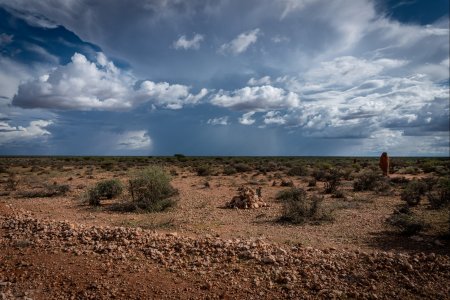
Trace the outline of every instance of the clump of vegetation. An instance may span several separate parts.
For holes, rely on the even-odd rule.
[[[353,186],[354,191],[363,191],[374,190],[378,184],[382,177],[378,172],[370,170],[368,170],[359,175],[354,181]]]
[[[238,172],[242,173],[243,172],[248,172],[252,170],[252,166],[251,168],[248,164],[242,163],[237,163],[239,164],[235,164],[234,167],[237,171]]]
[[[421,200],[422,196],[424,196],[428,189],[426,182],[414,180],[409,182],[401,194],[401,199],[405,201],[406,201],[409,206],[415,206],[419,204]]]
[[[212,168],[210,166],[206,165],[196,166],[195,170],[198,176],[210,176],[212,173]]]
[[[60,196],[64,195],[70,190],[69,185],[50,184],[46,184],[42,189],[27,191],[22,192],[19,194],[23,197],[32,198],[45,197],[49,197]]]
[[[313,170],[311,175],[318,181],[323,181],[325,179],[326,175],[326,171],[322,169],[315,169]]]
[[[308,171],[306,167],[302,165],[298,165],[291,168],[287,171],[287,175],[290,176],[306,176],[308,175]]]
[[[93,187],[88,189],[87,194],[86,192],[86,197],[90,205],[94,205],[95,206],[100,205],[101,198],[111,199],[122,194],[123,190],[123,186],[121,182],[115,178],[110,180],[104,180],[99,182]]]
[[[379,180],[377,184],[374,188],[374,190],[377,194],[381,195],[386,196],[392,195],[392,190],[390,182],[391,181],[387,178],[383,178]]]
[[[223,174],[226,175],[232,175],[237,173],[237,172],[236,168],[235,168],[231,166],[225,166],[223,169]]]
[[[280,182],[280,186],[285,187],[294,187],[294,182],[292,180],[288,180],[282,179],[281,184]]]
[[[9,174],[8,178],[6,182],[6,185],[5,190],[10,191],[15,191],[18,184],[18,182],[16,174],[13,172],[9,172]]]
[[[283,202],[283,210],[282,215],[279,219],[279,221],[292,223],[294,224],[315,223],[315,224],[326,221],[332,221],[332,217],[331,212],[327,211],[323,208],[323,197],[315,195],[308,199],[306,192],[300,188],[293,188],[281,192],[277,195],[277,199]]]
[[[334,193],[337,189],[337,188],[340,184],[340,180],[342,175],[341,172],[336,169],[331,169],[325,176],[325,193]]]
[[[170,197],[177,195],[177,191],[170,183],[171,177],[160,167],[152,166],[138,173],[129,180],[129,190],[132,200],[132,207],[136,209],[140,209],[151,212],[163,211],[175,205],[176,201]]]
[[[332,193],[332,197],[335,198],[345,199],[346,198],[345,194],[342,190],[338,189],[334,190]]]
[[[313,178],[309,180],[308,183],[308,187],[315,187],[317,183],[315,178]]]
[[[178,154],[174,154],[174,159],[175,157],[178,161],[182,162],[186,162],[188,160],[184,154],[182,154],[176,153]]]
[[[393,212],[392,216],[387,219],[387,222],[393,226],[399,228],[400,234],[404,235],[409,236],[415,235],[422,231],[426,226],[425,222],[421,220],[410,211],[408,207]]]
[[[434,185],[429,193],[427,193],[427,197],[430,204],[431,208],[436,209],[442,208],[450,205],[450,178],[446,177],[448,178],[442,178]]]
[[[295,200],[306,199],[306,193],[303,189],[299,188],[291,188],[289,189],[283,190],[277,193],[276,198],[277,200],[284,201]]]

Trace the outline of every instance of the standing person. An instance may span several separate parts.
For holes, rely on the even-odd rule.
[[[384,176],[388,176],[389,174],[389,158],[386,152],[383,152],[381,155],[379,163],[379,165],[382,171]]]

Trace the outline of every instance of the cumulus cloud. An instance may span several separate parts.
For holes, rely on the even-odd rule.
[[[147,80],[140,82],[129,73],[124,72],[117,68],[103,53],[99,53],[96,62],[90,62],[83,54],[75,53],[67,65],[57,67],[49,73],[38,78],[24,83],[19,86],[17,94],[13,98],[12,104],[24,108],[41,108],[71,110],[125,110],[130,109],[141,103],[148,102],[156,106],[171,109],[179,109],[185,105],[198,103],[207,93],[207,89],[203,89],[197,94],[189,93],[190,87],[177,84],[172,85],[166,82],[157,83]]]
[[[252,120],[252,116],[257,112],[251,111],[250,112],[243,114],[241,118],[239,118],[239,123],[243,125],[252,125],[257,120],[253,119]]]
[[[0,121],[0,145],[2,145],[13,142],[19,142],[26,141],[34,139],[47,137],[52,134],[45,128],[54,123],[50,120],[36,120],[30,122],[28,126],[12,126],[6,121]]]
[[[271,124],[283,125],[286,124],[287,120],[284,118],[287,116],[282,116],[280,112],[276,111],[268,111],[264,116],[264,124],[270,125]]]
[[[117,137],[116,149],[121,150],[139,150],[150,149],[152,145],[152,141],[147,131],[143,130],[139,130],[135,131],[129,131],[119,134]]]
[[[181,36],[178,40],[174,41],[173,46],[176,49],[185,49],[183,50],[192,49],[199,49],[200,47],[200,43],[204,40],[204,36],[199,34],[195,34],[190,40],[184,35]]]
[[[228,125],[229,123],[229,118],[228,116],[225,116],[216,118],[208,119],[207,124],[216,125]]]
[[[248,84],[249,85],[253,86],[262,85],[269,85],[271,84],[271,80],[270,76],[265,76],[258,79],[254,78],[253,77],[249,79]]]
[[[228,43],[221,45],[220,49],[218,50],[222,53],[230,53],[236,55],[245,52],[248,48],[248,47],[257,42],[258,38],[259,33],[260,35],[260,30],[261,29],[257,28],[256,29],[245,32],[240,34],[234,39]]]
[[[300,103],[300,100],[297,94],[292,92],[288,92],[280,88],[278,88],[268,85],[263,86],[247,87],[230,92],[221,90],[211,98],[211,103],[217,106],[224,107],[236,110],[259,111],[265,111],[273,109],[292,108],[298,107]]]

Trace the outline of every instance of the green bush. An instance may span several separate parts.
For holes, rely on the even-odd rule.
[[[305,190],[298,188],[292,188],[281,192],[277,195],[277,199],[283,201],[283,210],[282,215],[279,219],[279,221],[292,223],[295,224],[302,224],[307,222],[312,223],[318,223],[324,221],[330,221],[333,219],[331,213],[322,208],[323,197],[319,197],[315,195],[308,199]]]
[[[334,193],[337,189],[337,188],[340,184],[340,180],[342,175],[341,172],[336,169],[331,169],[325,176],[325,193]]]
[[[401,199],[405,201],[406,201],[409,206],[414,206],[419,204],[423,195],[427,192],[428,188],[426,183],[422,181],[413,180],[408,183],[403,191],[402,191],[401,195]]]
[[[123,188],[122,184],[119,180],[115,179],[110,179],[112,180],[105,180],[101,181],[96,184],[96,188],[100,197],[104,197],[108,199],[111,199],[121,194],[123,190]]]
[[[288,170],[287,175],[290,176],[307,176],[308,174],[308,170],[304,166],[300,165],[293,167]]]
[[[206,165],[201,165],[203,166],[198,166],[195,168],[195,172],[196,170],[198,176],[210,176],[212,173],[212,169],[211,167]]]
[[[450,178],[441,178],[438,182],[427,195],[428,200],[430,204],[433,209],[438,209],[450,205]]]
[[[397,227],[402,235],[411,236],[417,234],[425,228],[426,224],[415,216],[408,210],[404,210],[403,212],[395,212],[392,216],[387,219],[388,223],[395,227]]]
[[[171,179],[169,175],[165,173],[163,169],[156,166],[152,166],[138,173],[129,180],[129,192],[131,196],[133,204],[137,208],[152,212],[159,211],[163,211],[169,207],[173,206],[176,201],[170,198],[177,193],[177,190],[173,188],[170,182]]]
[[[252,166],[251,168],[248,164],[241,163],[237,163],[239,164],[235,164],[234,167],[237,171],[238,172],[242,173],[243,172],[248,172],[252,170]]]
[[[353,187],[354,191],[361,191],[374,190],[382,178],[381,174],[375,171],[366,171],[361,174],[354,180]]]
[[[98,182],[95,186],[88,189],[85,196],[90,206],[91,205],[96,206],[100,205],[101,198],[111,199],[122,194],[123,190],[123,185],[119,180],[115,179],[105,180]]]
[[[313,170],[311,175],[318,181],[320,181],[324,180],[326,175],[326,171],[322,169],[315,169]]]
[[[89,205],[96,206],[100,205],[100,197],[98,193],[98,190],[94,187],[92,187],[88,189],[85,194],[85,198],[87,201]]]
[[[237,171],[234,167],[230,166],[225,166],[223,169],[223,174],[228,175],[232,175],[237,173]]]

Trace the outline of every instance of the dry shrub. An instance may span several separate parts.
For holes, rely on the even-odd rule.
[[[368,170],[359,175],[354,181],[353,186],[354,191],[363,191],[374,190],[379,183],[382,179],[382,176],[378,172],[370,170]]]
[[[47,184],[41,189],[21,192],[18,194],[23,197],[29,198],[48,197],[61,196],[66,194],[70,189],[69,185]]]
[[[431,208],[435,209],[439,209],[450,205],[450,178],[441,178],[438,182],[438,183],[434,185],[429,193],[427,193],[427,197],[430,204]]]
[[[277,200],[283,201],[283,210],[282,215],[279,219],[279,221],[297,224],[311,223],[316,224],[326,221],[332,221],[333,219],[331,212],[323,208],[323,197],[315,195],[308,199],[306,192],[300,188],[292,188],[281,192],[277,196]]]
[[[85,197],[90,205],[94,205],[95,206],[100,205],[101,198],[111,199],[122,194],[123,188],[122,184],[119,180],[115,179],[105,180],[99,182],[93,187],[88,189],[86,193]]]
[[[406,201],[409,206],[415,206],[419,204],[421,200],[422,196],[424,196],[428,189],[426,182],[414,180],[409,182],[401,194],[401,199],[405,201]]]
[[[136,209],[140,209],[151,212],[162,211],[166,210],[166,209],[175,205],[176,201],[171,197],[177,194],[177,190],[170,184],[171,177],[160,167],[152,166],[134,175],[129,181],[129,192],[132,199],[132,203]]]

